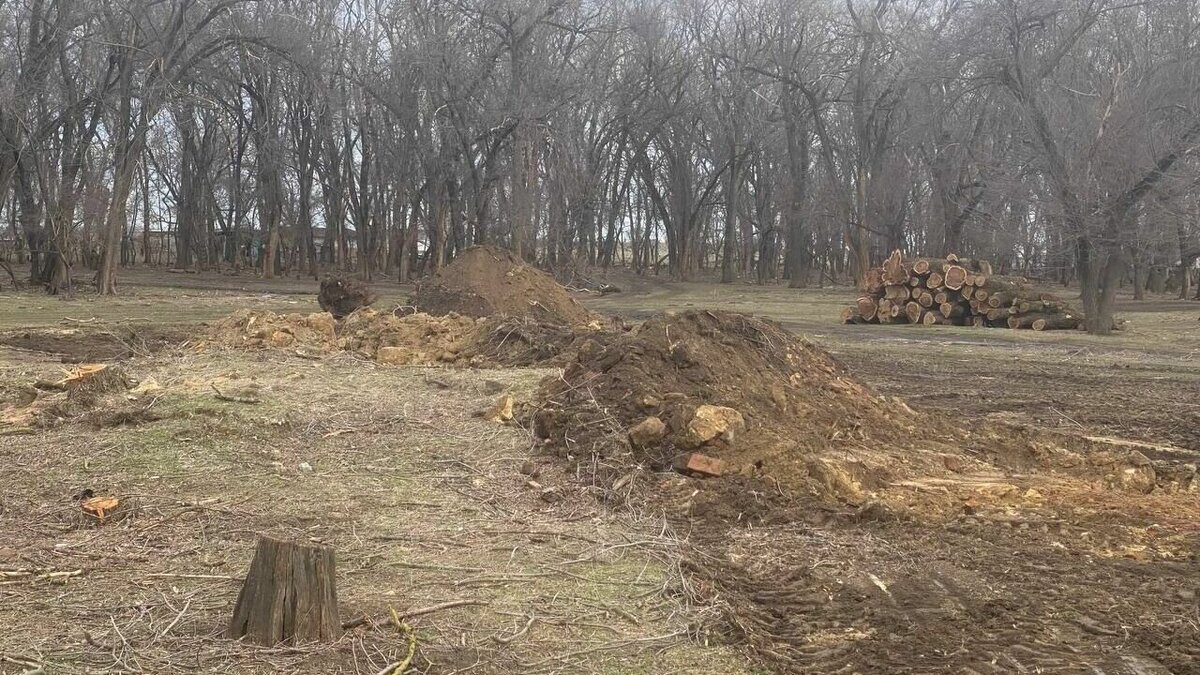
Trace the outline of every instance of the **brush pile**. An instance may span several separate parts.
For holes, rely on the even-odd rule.
[[[846,323],[909,323],[927,325],[949,325],[1039,330],[1074,329],[1082,327],[1083,316],[1055,295],[1033,290],[1024,278],[994,275],[988,262],[960,258],[952,253],[944,259],[921,258],[907,263],[896,249],[881,266],[869,272],[867,293],[857,298],[855,305],[842,310],[842,320]]]

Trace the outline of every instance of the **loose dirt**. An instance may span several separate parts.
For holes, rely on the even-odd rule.
[[[525,366],[562,366],[589,339],[602,337],[615,329],[595,322],[589,325],[571,325],[525,317],[498,316],[486,319],[477,319],[452,313],[442,316],[420,313],[400,315],[363,308],[338,321],[327,313],[299,314],[278,314],[268,311],[240,310],[211,326],[196,349],[204,350],[212,346],[253,350],[270,349],[287,351],[309,358],[345,352],[390,365]]]
[[[939,411],[914,411],[897,398],[879,396],[824,351],[771,322],[728,312],[691,311],[654,317],[633,332],[584,344],[561,376],[543,382],[544,403],[533,414],[535,432],[605,494],[661,507],[692,535],[694,554],[687,563],[702,599],[727,608],[724,634],[781,672],[993,673],[1024,672],[1194,673],[1200,634],[1190,616],[1195,613],[1197,560],[1200,478],[1186,451],[975,420],[970,423]],[[716,478],[644,473],[637,467],[664,470],[693,450],[726,462],[725,474]],[[705,405],[735,409],[745,424],[697,446],[695,421],[733,415]]]
[[[702,483],[718,490],[734,485],[714,506],[729,498],[722,510],[738,517],[763,512],[761,501],[744,489],[749,482],[775,486],[762,492],[807,495],[863,503],[869,491],[892,480],[946,473],[939,451],[947,452],[957,437],[952,427],[930,415],[916,413],[898,399],[883,398],[850,376],[844,367],[818,346],[793,336],[774,322],[736,313],[713,311],[689,311],[652,318],[630,333],[610,334],[583,344],[562,377],[546,380],[545,403],[534,414],[536,434],[575,458],[606,457],[612,461],[614,482],[632,464],[662,471],[693,450],[720,459],[735,479]],[[707,439],[704,415],[740,415],[746,428]],[[666,425],[657,439],[630,442],[628,430],[652,417]]]
[[[586,324],[597,319],[549,275],[527,264],[510,251],[489,246],[477,246],[466,250],[434,276],[419,285],[412,302],[420,311],[435,315],[454,313],[472,317],[527,317],[544,322],[567,324]]]
[[[437,317],[421,313],[401,317],[367,308],[354,312],[339,323],[328,313],[298,314],[276,314],[272,312],[241,310],[212,326],[208,332],[208,342],[201,343],[200,350],[211,345],[243,349],[275,349],[290,350],[302,356],[312,357],[339,352],[347,352],[392,365],[422,365],[468,361],[467,348],[473,345],[480,330],[479,320],[453,314]]]
[[[1153,344],[1133,331],[1104,343],[1076,334],[998,331],[983,339],[947,326],[939,336],[882,325],[868,338],[834,323],[840,295],[824,311],[781,289],[710,287],[693,297],[618,294],[638,315],[663,306],[741,304],[747,311],[801,311],[839,359],[768,321],[714,310],[652,316],[636,331],[598,322],[592,328],[524,315],[429,327],[438,317],[359,312],[338,323],[328,315],[247,315],[206,339],[211,350],[120,364],[136,376],[153,375],[168,391],[140,398],[155,422],[81,434],[88,411],[18,437],[0,437],[15,487],[0,498],[0,525],[12,543],[10,565],[82,572],[66,585],[0,586],[15,653],[33,652],[69,665],[162,672],[261,668],[302,672],[378,672],[401,648],[393,633],[367,624],[330,648],[265,653],[213,638],[226,619],[256,531],[319,539],[338,547],[343,604],[380,619],[394,603],[411,608],[480,597],[493,604],[456,606],[418,619],[418,667],[426,672],[689,672],[884,673],[1195,673],[1200,662],[1200,498],[1192,391],[1197,377],[1188,326],[1165,321]],[[141,515],[111,527],[74,531],[72,495],[81,485],[141,497]],[[365,361],[389,346],[434,354],[438,364],[562,363],[566,370],[386,369]],[[2,350],[14,388],[60,370],[31,352]],[[725,461],[721,478],[686,476],[670,470],[678,455],[693,451]],[[475,416],[502,391],[526,405],[510,428]],[[648,579],[642,550],[687,573]],[[213,398],[212,383],[231,393],[253,385],[255,404]],[[610,523],[613,514],[647,519],[640,530]],[[550,444],[533,443],[520,423],[529,419]],[[719,433],[697,444],[696,418]],[[437,357],[455,342],[465,345],[450,363]],[[118,389],[101,397],[115,403],[135,391]],[[703,663],[724,642],[720,663]]]

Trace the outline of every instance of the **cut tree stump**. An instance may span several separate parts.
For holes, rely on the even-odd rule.
[[[258,539],[254,557],[240,593],[226,636],[265,646],[311,642],[330,642],[340,637],[342,633],[337,607],[334,549],[328,547],[290,542],[263,536]]]

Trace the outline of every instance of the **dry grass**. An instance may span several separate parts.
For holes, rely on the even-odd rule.
[[[1104,621],[1115,602],[1142,650],[1155,639],[1180,646],[1180,661],[1195,651],[1196,618],[1182,613],[1171,637],[1158,636],[1183,601],[1157,586],[1165,574],[1194,579],[1196,537],[1185,495],[1119,498],[1104,490],[1048,493],[1046,505],[1017,505],[1062,525],[1048,531],[1009,518],[1008,509],[943,524],[894,522],[839,527],[786,525],[702,533],[701,543],[667,526],[661,514],[611,507],[531,444],[523,429],[489,424],[474,415],[504,390],[526,399],[546,371],[386,368],[342,354],[315,361],[274,353],[151,351],[137,344],[124,368],[136,378],[154,377],[166,389],[138,404],[154,414],[98,430],[78,420],[28,435],[0,435],[0,575],[0,621],[0,673],[50,672],[375,673],[403,657],[407,645],[386,620],[391,606],[410,617],[419,645],[413,673],[761,673],[740,649],[716,645],[726,603],[738,603],[734,627],[769,640],[758,652],[787,651],[782,663],[828,673],[862,656],[916,663],[898,645],[920,646],[962,633],[965,643],[999,656],[1027,636],[1063,636],[1074,645],[1118,649],[1116,636],[1069,633],[1074,606]],[[1133,329],[1108,339],[1078,333],[836,325],[837,310],[854,295],[849,291],[679,284],[589,299],[591,308],[635,319],[665,308],[716,307],[768,315],[830,348],[870,384],[929,409],[950,410],[970,425],[995,416],[1025,424],[1129,438],[1199,450],[1200,303],[1122,302]],[[0,294],[0,330],[33,326],[116,333],[142,325],[194,325],[241,308],[310,312],[316,283],[134,273],[124,296],[65,302],[35,294]],[[257,648],[221,637],[258,532],[322,542],[337,548],[342,619],[357,624],[336,645]],[[55,356],[0,346],[0,401],[29,383],[61,373]],[[930,599],[971,608],[1004,602],[1004,630],[983,641],[967,632],[992,616],[971,614],[941,626],[914,620],[946,609],[920,605]],[[133,507],[99,528],[83,519],[71,497],[84,487],[122,495]],[[736,570],[730,586],[695,588],[684,559]],[[915,486],[913,499],[929,501],[940,486]],[[399,302],[405,290],[391,285],[381,303]],[[260,403],[217,400],[211,385],[228,394]],[[1047,588],[1064,590],[1062,604],[1042,599]],[[541,473],[532,479],[519,470],[531,458]],[[936,652],[921,647],[929,670],[937,669]],[[749,603],[746,598],[778,596],[780,604]]]
[[[0,665],[0,672],[21,672],[38,663],[51,672],[220,672],[373,673],[401,657],[406,645],[383,621],[394,606],[402,615],[447,603],[473,602],[413,616],[419,648],[415,672],[745,672],[743,658],[727,648],[701,646],[712,609],[693,605],[679,565],[683,542],[654,514],[610,513],[544,461],[538,483],[567,497],[550,504],[517,468],[530,456],[529,437],[520,429],[489,424],[473,415],[493,398],[491,380],[522,398],[546,372],[385,369],[344,356],[315,361],[265,354],[183,353],[133,361],[125,367],[139,377],[153,376],[166,390],[153,403],[159,422],[91,431],[73,422],[35,436],[0,436],[0,455],[9,469],[0,510],[0,569],[36,571],[0,585],[0,615],[7,624],[0,652],[17,661]],[[221,638],[257,533],[323,542],[337,548],[343,620],[367,618],[334,645],[263,649]],[[98,527],[85,527],[70,496],[84,486],[137,503],[136,511]],[[2,377],[15,380],[56,369],[52,363],[4,353]],[[262,403],[239,403],[214,399],[212,383]]]

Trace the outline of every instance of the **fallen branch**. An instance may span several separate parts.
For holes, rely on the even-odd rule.
[[[486,606],[490,604],[488,601],[478,600],[455,600],[409,611],[398,615],[399,619],[407,619],[448,609],[465,606]],[[342,628],[346,630],[367,624],[372,622],[369,617],[364,616],[343,623]],[[386,619],[383,624],[384,625],[395,619]]]
[[[509,636],[502,637],[495,635],[492,636],[492,640],[500,644],[507,645],[528,632],[532,625],[536,620],[536,616],[530,616],[524,626],[513,634]]]
[[[175,573],[151,573],[146,576],[153,577],[164,578],[200,579],[211,580],[243,581],[243,577],[237,577],[225,575],[188,574]]]

